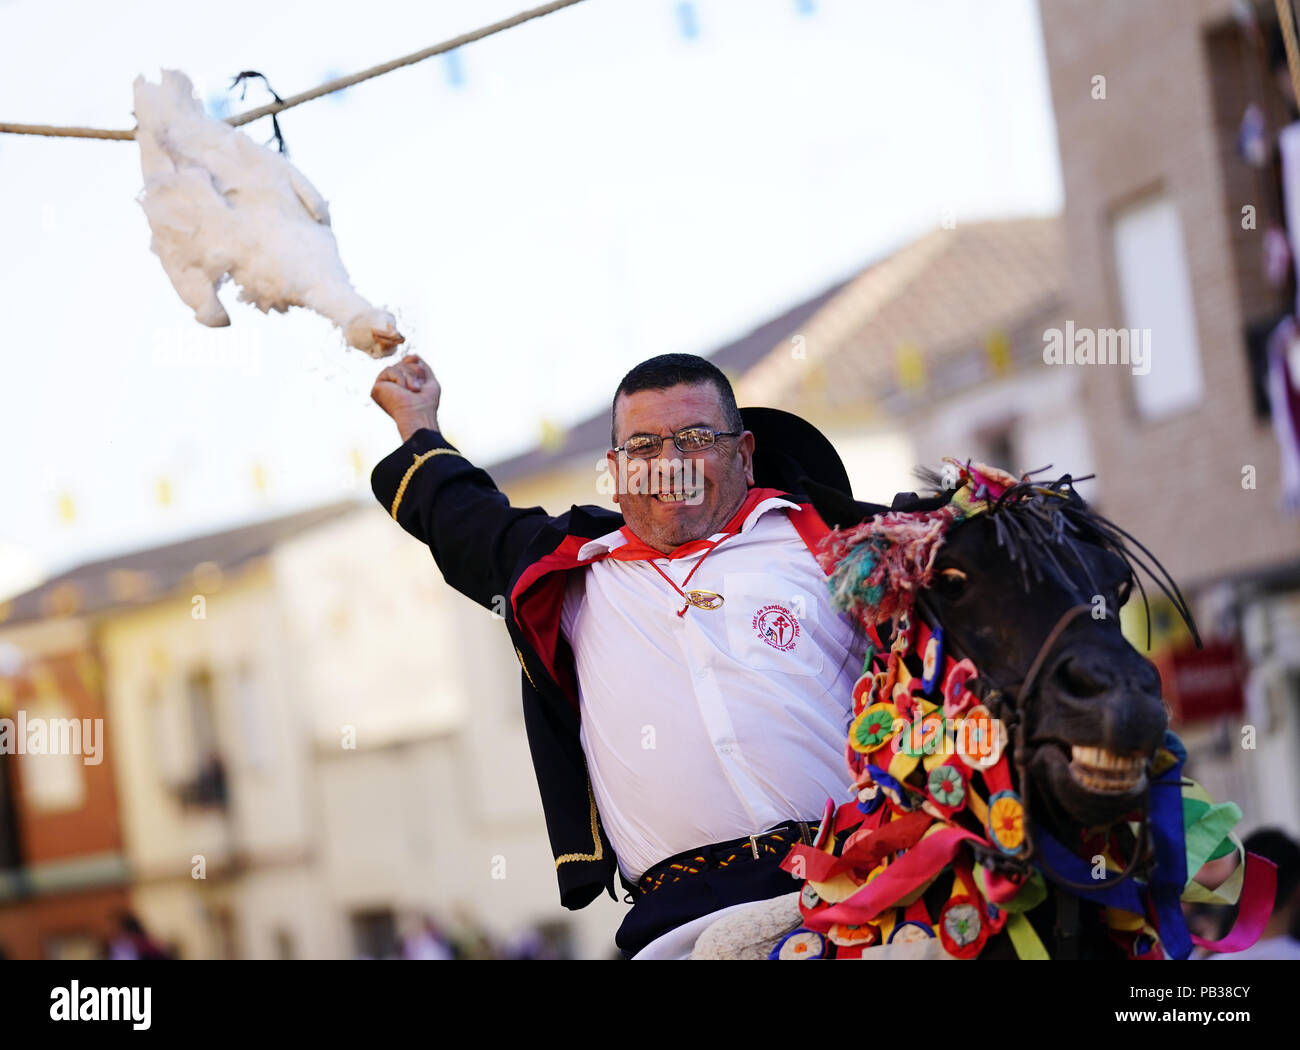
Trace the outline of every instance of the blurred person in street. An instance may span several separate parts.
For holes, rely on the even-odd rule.
[[[405,938],[402,947],[402,958],[410,960],[452,960],[455,955],[449,942],[443,935],[432,918],[426,917],[419,930]]]
[[[1278,828],[1256,830],[1242,842],[1245,850],[1270,860],[1277,866],[1277,884],[1273,912],[1259,940],[1252,946],[1241,951],[1216,954],[1209,958],[1226,960],[1241,959],[1300,960],[1300,844]]]
[[[166,959],[171,957],[165,948],[147,933],[140,921],[132,912],[120,912],[117,919],[117,931],[109,942],[108,957],[115,960]]]

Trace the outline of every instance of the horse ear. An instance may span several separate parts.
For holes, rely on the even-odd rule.
[[[947,494],[930,497],[922,497],[914,492],[905,492],[896,494],[889,509],[894,512],[925,513],[931,512],[945,506],[950,502],[950,498]]]
[[[881,505],[856,501],[838,489],[821,483],[805,476],[800,478],[798,488],[808,496],[818,514],[830,528],[846,528],[856,525],[890,509]]]

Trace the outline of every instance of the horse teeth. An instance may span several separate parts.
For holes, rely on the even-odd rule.
[[[1135,771],[1141,768],[1145,762],[1144,758],[1119,755],[1102,748],[1076,746],[1072,746],[1072,758],[1074,762],[1095,770]]]
[[[1131,791],[1141,780],[1144,773],[1146,758],[1119,755],[1102,748],[1077,746],[1072,747],[1071,771],[1079,782],[1090,791],[1111,793]]]

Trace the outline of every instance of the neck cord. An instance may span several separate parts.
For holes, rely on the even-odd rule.
[[[723,596],[714,592],[706,592],[711,596],[718,599],[717,604],[712,604],[710,598],[693,598],[694,591],[688,594],[683,588],[689,581],[708,555],[719,545],[735,533],[725,533],[721,539],[713,543],[690,571],[680,588],[653,560],[649,563],[687,602],[677,613],[677,617],[683,617],[687,610],[693,606],[709,610],[716,609],[722,604]]]

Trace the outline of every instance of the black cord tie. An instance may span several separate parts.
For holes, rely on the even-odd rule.
[[[232,79],[229,90],[233,90],[238,85],[241,89],[240,101],[244,101],[247,87],[247,81],[254,78],[260,79],[277,104],[283,104],[284,100],[275,92],[264,75],[255,71],[242,71]],[[273,138],[267,144],[273,141],[277,143],[278,151],[282,154],[287,155],[288,151],[278,120],[277,114],[272,113]]]

